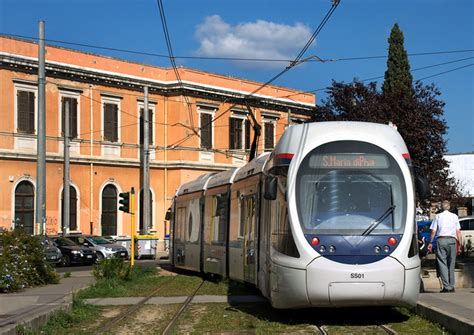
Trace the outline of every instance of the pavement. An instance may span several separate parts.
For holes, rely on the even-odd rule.
[[[466,334],[470,335],[474,334],[474,288],[457,288],[455,293],[439,293],[439,290],[424,293],[420,294],[416,309],[417,314],[433,322],[440,324],[448,330],[456,334]]]
[[[72,304],[72,294],[85,287],[93,283],[95,279],[90,271],[78,271],[71,273],[71,278],[62,278],[59,284],[49,285],[27,289],[21,292],[0,295],[0,334],[16,334],[16,326],[21,324],[28,328],[37,329],[45,323],[53,313],[59,310],[66,310],[71,308]]]
[[[0,334],[16,334],[16,326],[21,324],[28,328],[37,329],[43,325],[58,310],[70,309],[72,305],[72,293],[90,285],[95,281],[90,271],[86,270],[73,271],[70,278],[62,278],[60,284],[31,288],[19,293],[5,294],[0,295]],[[456,334],[474,334],[474,288],[460,288],[454,293],[440,293],[436,290],[421,294],[416,308],[417,313],[429,320],[440,324],[450,331]],[[193,299],[192,303],[251,302],[259,302],[265,299],[260,296],[226,296],[200,295]],[[130,305],[137,304],[144,297],[130,297],[126,298],[109,298],[87,299],[88,303],[99,305]],[[183,303],[186,297],[153,297],[146,304],[170,304]]]

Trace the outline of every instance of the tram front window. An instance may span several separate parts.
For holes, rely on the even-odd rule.
[[[341,141],[327,144],[314,149],[303,161],[297,174],[296,187],[296,196],[299,218],[305,233],[320,234],[355,235],[382,234],[395,234],[403,232],[406,213],[406,189],[402,173],[397,163],[390,155],[380,148],[374,145],[362,142]]]

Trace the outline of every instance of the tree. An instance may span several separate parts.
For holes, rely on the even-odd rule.
[[[384,82],[382,86],[382,91],[384,95],[403,95],[410,96],[413,90],[412,85],[413,80],[410,69],[407,53],[404,47],[404,36],[397,23],[395,23],[391,31],[390,37],[388,39],[389,47],[387,65],[387,69],[385,73]]]

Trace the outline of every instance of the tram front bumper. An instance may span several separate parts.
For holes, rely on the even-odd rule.
[[[312,306],[357,306],[380,305],[400,305],[404,291],[405,281],[405,268],[396,260],[390,257],[387,257],[375,263],[360,265],[344,264],[335,262],[322,257],[318,257],[309,264],[306,272],[307,278],[306,282],[307,286],[308,298]]]

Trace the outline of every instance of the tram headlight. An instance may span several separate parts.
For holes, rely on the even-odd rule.
[[[376,253],[380,253],[381,251],[381,247],[377,245],[374,247],[374,252]]]
[[[331,245],[329,247],[329,251],[330,253],[334,253],[336,250],[335,246]]]
[[[390,247],[387,245],[385,245],[383,249],[385,253],[388,253],[390,251]]]
[[[324,253],[326,251],[326,247],[323,245],[322,244],[319,248],[319,252],[322,253]]]

